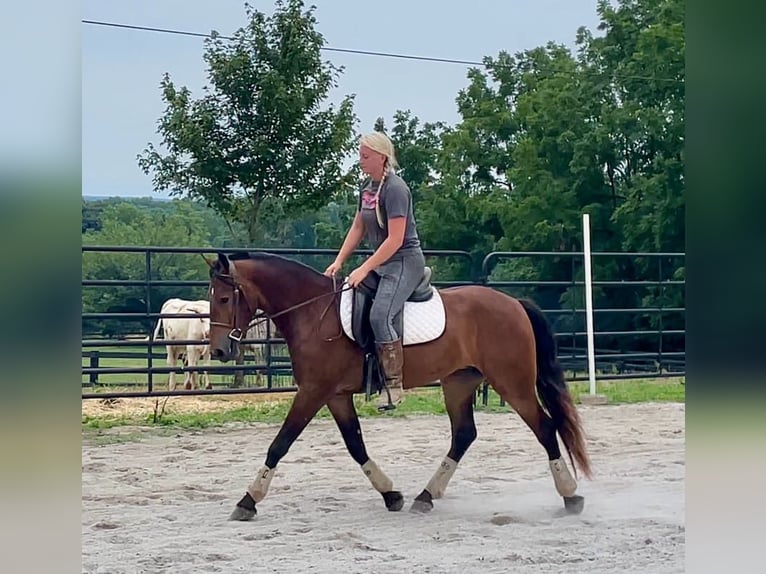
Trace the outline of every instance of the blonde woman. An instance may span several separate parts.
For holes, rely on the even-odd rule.
[[[365,237],[374,253],[347,276],[348,283],[355,288],[372,272],[379,276],[378,288],[370,313],[371,327],[375,338],[377,355],[384,375],[391,402],[394,407],[401,402],[403,355],[401,336],[394,328],[394,319],[423,276],[425,261],[418,236],[414,217],[412,196],[408,186],[394,171],[398,166],[392,141],[380,131],[361,136],[359,154],[360,168],[369,177],[362,186],[357,213],[335,260],[325,271],[325,275],[334,276]],[[381,409],[391,408],[382,393],[377,406]]]

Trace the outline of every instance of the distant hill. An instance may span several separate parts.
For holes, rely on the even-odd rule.
[[[112,199],[120,199],[128,201],[133,200],[149,200],[165,202],[172,201],[172,198],[159,196],[123,196],[89,195],[82,195],[83,201],[100,201]]]

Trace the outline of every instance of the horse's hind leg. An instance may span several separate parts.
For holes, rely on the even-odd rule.
[[[166,349],[166,362],[169,367],[176,367],[177,360],[176,347],[167,344]],[[169,391],[174,391],[176,386],[175,381],[175,371],[170,371],[168,375],[168,387]]]
[[[575,480],[571,475],[565,461],[562,457],[557,437],[557,430],[554,422],[541,406],[537,398],[534,383],[527,383],[523,385],[509,386],[498,381],[489,379],[492,385],[528,426],[545,450],[549,460],[549,465],[556,489],[563,499],[567,512],[578,513],[582,511],[584,500],[581,496],[575,495],[577,484]]]
[[[259,344],[253,346],[255,363],[260,365],[265,364],[265,354],[263,349],[263,345]],[[261,370],[257,370],[256,373],[255,386],[258,387],[262,385],[264,376]]]
[[[339,395],[332,398],[327,405],[337,424],[350,455],[361,468],[373,486],[383,497],[386,507],[391,511],[399,511],[403,506],[404,499],[401,492],[393,490],[393,482],[377,465],[367,454],[357,413],[353,401],[352,395]]]
[[[196,359],[197,357],[197,350],[190,346],[187,346],[184,364],[185,367],[195,367],[197,363]],[[184,388],[188,390],[196,389],[197,385],[197,371],[185,371],[185,381]]]
[[[205,384],[206,389],[213,389],[210,379],[209,371],[207,369],[203,371],[201,376],[204,378]],[[209,347],[207,347],[203,355],[204,366],[209,367],[210,365],[210,352]]]
[[[445,404],[450,420],[452,433],[451,448],[437,470],[421,493],[417,496],[410,509],[411,512],[427,512],[433,509],[433,499],[437,499],[442,497],[450,480],[456,469],[459,462],[478,435],[474,420],[473,400],[475,392],[483,377],[479,372],[473,369],[465,369],[442,379],[442,388],[445,400]]]

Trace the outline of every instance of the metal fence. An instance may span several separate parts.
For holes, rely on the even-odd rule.
[[[291,367],[284,340],[269,329],[266,339],[246,339],[242,342],[263,345],[263,361],[257,362],[246,356],[244,365],[216,364],[189,367],[157,365],[166,360],[165,341],[152,339],[158,318],[185,316],[155,312],[168,297],[207,299],[207,266],[199,255],[216,251],[209,248],[82,246],[84,269],[86,258],[101,257],[101,276],[82,278],[84,304],[99,309],[83,312],[82,369],[82,399],[182,395],[294,392]],[[616,299],[654,303],[619,307],[601,307],[594,300],[596,361],[599,379],[678,376],[685,374],[683,280],[667,276],[668,270],[677,270],[683,261],[684,253],[594,253],[594,291],[611,300],[610,293],[633,290],[633,295]],[[492,252],[478,262],[469,252],[450,250],[425,250],[426,261],[434,269],[433,284],[438,287],[481,283],[516,296],[534,298],[554,325],[559,348],[559,357],[571,381],[587,379],[584,285],[582,274],[583,252]],[[182,373],[207,371],[214,379],[214,389],[168,390],[164,380],[170,372]],[[259,250],[293,257],[322,270],[335,258],[336,250],[271,248]],[[618,270],[626,264],[641,267],[640,280],[596,277],[597,272],[609,267]],[[141,279],[121,279],[107,276],[122,266],[143,269]],[[191,278],[163,277],[163,267],[179,273]],[[543,268],[558,276],[542,278],[534,276]],[[205,343],[205,341],[173,341],[177,344]],[[237,371],[246,375],[246,383],[234,375]],[[362,250],[355,256],[360,259],[371,252]],[[227,252],[259,251],[230,248]],[[666,305],[666,301],[681,301],[680,305]]]
[[[653,303],[627,307],[600,306],[596,300],[593,307],[596,369],[601,380],[629,378],[680,376],[685,374],[685,309],[683,305],[685,280],[668,278],[667,272],[683,267],[684,253],[641,253],[593,252],[594,269],[605,269],[599,263],[609,261],[617,271],[627,262],[634,264],[643,259],[646,270],[641,280],[628,280],[616,278],[592,278],[593,291],[626,292],[620,299],[633,301],[651,299]],[[482,260],[482,276],[484,284],[516,296],[530,296],[543,303],[543,310],[555,328],[560,362],[572,374],[568,380],[587,380],[586,312],[584,293],[584,254],[580,252],[492,252]],[[567,269],[567,277],[541,280],[492,279],[493,269],[500,263],[532,260],[559,259],[559,270]],[[624,326],[619,329],[598,327],[608,324]],[[568,292],[568,305],[561,305],[560,300]],[[545,301],[559,303],[557,307],[545,307]],[[669,300],[681,303],[664,305]],[[602,296],[611,301],[615,297]],[[642,329],[639,324],[648,325]]]

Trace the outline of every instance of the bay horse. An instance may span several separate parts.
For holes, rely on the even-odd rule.
[[[484,285],[469,285],[437,289],[447,321],[442,334],[428,342],[404,346],[403,388],[410,389],[440,381],[452,432],[449,451],[421,493],[414,500],[410,510],[418,513],[433,510],[433,500],[442,497],[457,465],[477,436],[472,403],[479,384],[485,379],[529,427],[546,452],[554,483],[568,513],[581,513],[585,499],[575,493],[577,484],[560,452],[556,434],[560,435],[574,469],[591,478],[590,462],[580,418],[570,394],[556,355],[556,345],[551,326],[539,308],[531,301],[517,299]],[[225,363],[236,356],[236,345],[258,311],[264,313],[278,328],[286,342],[291,359],[295,383],[298,388],[282,426],[268,448],[264,464],[232,512],[229,520],[250,520],[257,514],[256,505],[265,498],[277,465],[314,416],[325,405],[334,418],[349,453],[392,512],[402,510],[404,497],[367,453],[352,395],[363,392],[363,348],[343,332],[337,280],[293,259],[262,252],[227,254],[219,253],[216,261],[206,260],[210,268],[210,348],[212,358]]]

